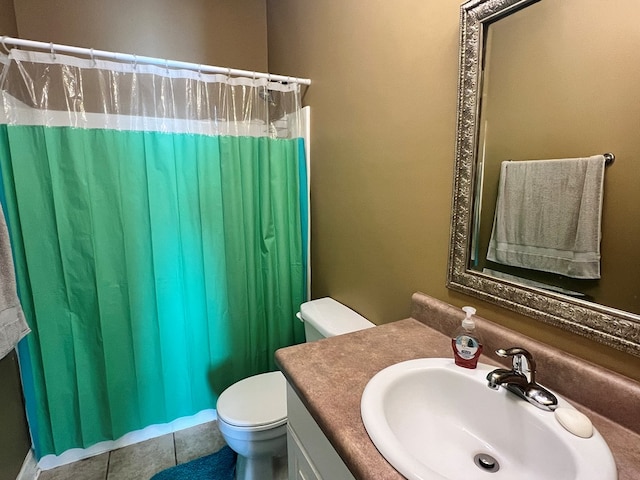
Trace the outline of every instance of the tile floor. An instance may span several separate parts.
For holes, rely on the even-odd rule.
[[[225,445],[215,421],[152,439],[49,470],[40,472],[38,480],[148,480],[157,473],[178,464],[182,464],[217,451]]]

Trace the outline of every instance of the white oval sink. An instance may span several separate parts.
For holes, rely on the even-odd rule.
[[[451,359],[434,358],[407,361],[393,365],[379,372],[367,384],[361,400],[361,415],[368,434],[379,451],[393,467],[410,480],[500,480],[504,479],[533,480],[617,480],[617,471],[613,457],[605,441],[596,429],[590,438],[581,438],[565,430],[551,412],[541,410],[502,388],[494,391],[487,386],[486,375],[496,367],[481,364],[474,370],[457,367]],[[557,394],[559,407],[574,408]],[[481,454],[481,460],[473,460]]]

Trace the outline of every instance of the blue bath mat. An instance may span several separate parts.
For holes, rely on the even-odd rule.
[[[227,446],[225,446],[219,451],[207,456],[196,459],[190,462],[175,466],[160,472],[152,477],[151,480],[234,480],[236,459],[236,453]]]

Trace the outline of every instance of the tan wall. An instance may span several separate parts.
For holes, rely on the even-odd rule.
[[[13,36],[18,35],[16,22],[15,17],[13,0],[0,0],[0,35]]]
[[[458,306],[476,304],[479,314],[537,339],[640,380],[640,358],[633,357],[445,288],[448,253],[456,120],[459,20],[460,0],[402,0],[397,2],[344,0],[268,0],[269,69],[313,79],[304,99],[312,108],[312,247],[313,297],[329,295],[345,303],[378,324],[409,316],[410,295],[418,290]]]
[[[12,352],[0,360],[0,447],[0,480],[15,480],[22,466],[31,444],[24,408],[16,352]]]
[[[250,70],[263,71],[267,70],[266,0],[91,0],[15,0],[15,7],[18,32],[21,38],[106,50]]]
[[[491,26],[490,45],[483,103],[483,124],[487,129],[485,139],[485,180],[484,184],[481,255],[485,255],[491,231],[501,161],[589,156],[612,151],[616,156],[616,163],[606,170],[601,253],[602,278],[598,280],[560,280],[552,274],[530,276],[588,294],[601,304],[640,314],[640,301],[638,275],[640,268],[640,251],[635,240],[640,237],[640,171],[637,164],[640,141],[638,133],[640,109],[640,64],[634,60],[640,47],[640,31],[636,25],[640,13],[640,3],[635,0],[620,0],[613,9],[609,4],[579,0],[554,0],[537,3]]]

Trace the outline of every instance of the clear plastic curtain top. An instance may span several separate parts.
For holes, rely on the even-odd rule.
[[[141,130],[212,135],[251,136],[267,136],[271,138],[295,138],[301,136],[299,113],[301,109],[299,87],[296,83],[271,82],[266,79],[241,78],[142,64],[86,59],[66,55],[13,49],[9,56],[0,57],[2,69],[0,76],[1,102],[0,123],[126,130]]]

